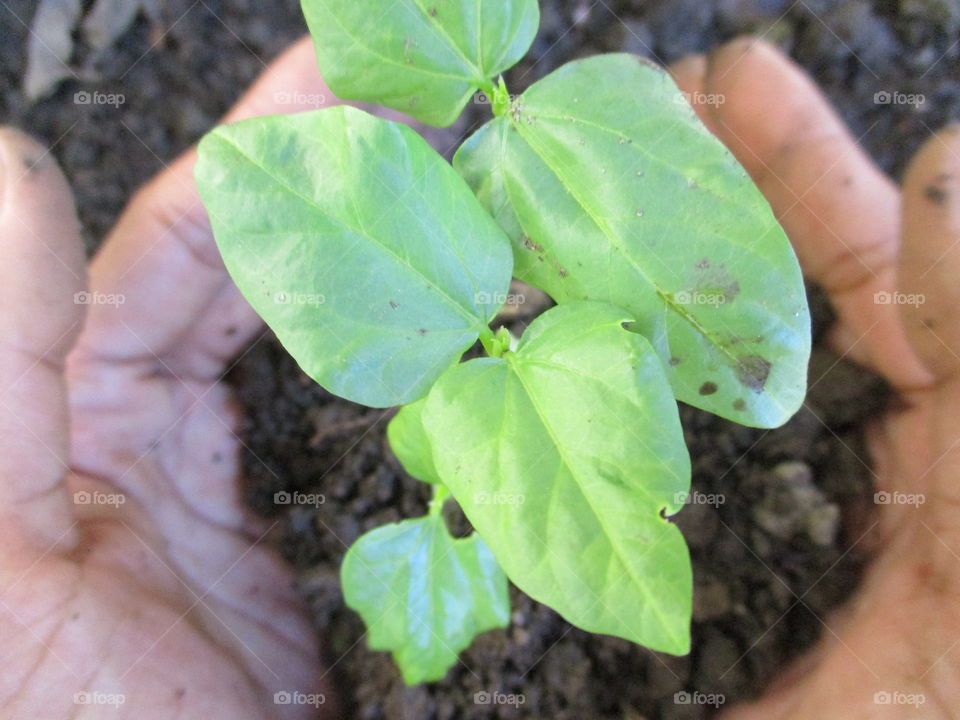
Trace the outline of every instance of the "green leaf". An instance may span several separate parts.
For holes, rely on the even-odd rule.
[[[606,304],[582,302],[553,307],[532,323],[515,351],[501,357],[470,360],[445,373],[428,395],[423,417],[440,475],[478,532],[484,537],[509,578],[529,596],[554,608],[570,622],[588,631],[620,636],[658,650],[679,654],[688,652],[692,585],[690,559],[679,528],[661,516],[678,510],[689,487],[690,466],[677,409],[660,362],[644,337],[623,329],[621,322],[631,319],[624,311]]]
[[[370,647],[375,650],[391,651],[407,684],[440,680],[456,661],[459,652],[468,646],[476,635],[490,629],[507,627],[510,613],[507,581],[491,552],[477,534],[464,539],[454,539],[449,535],[441,515],[437,514],[380,527],[360,537],[346,554],[341,569],[341,577],[346,604],[361,615],[368,629]]]
[[[237,286],[308,375],[335,394],[371,407],[403,405],[425,395],[434,380],[470,346],[496,312],[509,286],[512,264],[508,239],[479,204],[462,179],[410,127],[382,120],[350,107],[340,106],[316,112],[254,119],[216,129],[202,140],[195,174],[221,254]]]
[[[453,163],[514,241],[516,276],[547,291],[556,301],[603,300],[628,309],[639,320],[635,328],[649,338],[666,366],[675,394],[680,400],[744,424],[771,427],[784,423],[803,403],[810,344],[809,315],[799,266],[785,235],[760,192],[730,153],[705,129],[665,71],[633,56],[618,53],[572,62],[529,88],[504,115],[487,124],[460,149]]]
[[[425,404],[425,397],[416,402],[402,407],[387,426],[387,437],[391,448],[405,470],[410,476],[428,483],[441,483],[433,462],[431,445],[422,423],[422,410]]]
[[[332,92],[344,99],[373,102],[392,107],[431,125],[446,126],[454,122],[471,95],[479,88],[488,88],[493,78],[519,61],[530,47],[540,22],[537,0],[363,0],[302,0],[302,6],[316,49],[320,69]]]

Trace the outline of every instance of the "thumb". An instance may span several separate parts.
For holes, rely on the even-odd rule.
[[[74,341],[83,319],[84,259],[72,197],[67,183],[46,149],[15,129],[0,128],[0,549],[10,557],[67,547],[73,543],[71,506],[63,485],[68,463],[68,413],[63,371],[64,356]]]

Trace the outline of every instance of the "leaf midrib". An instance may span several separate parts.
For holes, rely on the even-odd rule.
[[[507,363],[518,380],[557,452],[564,466],[586,500],[590,510],[596,519],[617,558],[635,585],[647,599],[648,603],[659,620],[662,628],[673,628],[666,619],[654,595],[637,574],[632,564],[628,562],[619,544],[614,542],[617,535],[611,533],[601,513],[597,511],[587,490],[574,470],[573,465],[565,450],[564,445],[560,443],[546,415],[541,409],[535,397],[520,371],[524,359],[517,354],[511,353],[506,356]],[[666,631],[679,645],[681,640],[671,629]]]
[[[591,211],[585,199],[575,190],[574,186],[565,181],[565,176],[550,160],[547,153],[532,140],[534,135],[525,133],[521,123],[511,117],[509,121],[516,129],[518,134],[541,160],[567,191],[586,215],[607,239],[619,254],[656,293],[664,304],[685,320],[713,346],[717,352],[726,358],[732,366],[736,367],[739,361],[697,318],[669,298],[669,293],[661,288],[627,252],[614,233],[601,218]]]
[[[242,147],[222,132],[211,137],[216,137],[229,146],[242,158],[259,170],[279,187],[299,199],[324,217],[329,219],[344,229],[378,247],[399,265],[406,268],[433,290],[452,308],[470,322],[469,329],[479,331],[484,325],[483,320],[465,308],[417,268],[398,255],[380,241],[327,212],[314,201],[296,190],[246,152]]]

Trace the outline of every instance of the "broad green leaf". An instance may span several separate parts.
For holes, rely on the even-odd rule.
[[[431,125],[444,126],[453,123],[472,94],[480,87],[489,87],[493,78],[519,61],[530,47],[540,22],[537,0],[304,0],[302,6],[316,49],[320,69],[331,90],[342,98],[373,102],[392,107]]]
[[[216,129],[200,143],[196,177],[222,257],[236,284],[307,374],[333,393],[368,406],[383,407],[406,404],[424,395],[437,377],[471,345],[500,307],[495,300],[508,290],[512,265],[508,240],[477,201],[463,181],[421,137],[406,126],[382,120],[350,107],[343,106],[297,115],[259,118]]]
[[[475,636],[487,630],[506,627],[510,613],[507,581],[491,552],[477,534],[459,540],[451,537],[441,515],[437,514],[380,527],[361,536],[346,554],[341,569],[341,579],[346,603],[361,615],[367,627],[369,646],[375,650],[391,651],[407,685],[439,680],[456,661],[459,652],[467,647]]]
[[[552,308],[532,323],[515,350],[499,358],[473,359],[446,372],[428,395],[423,415],[439,474],[513,582],[533,598],[551,606],[572,623],[588,631],[620,636],[657,650],[679,654],[688,652],[692,586],[690,559],[679,528],[661,516],[678,510],[689,487],[690,466],[677,411],[661,362],[643,336],[625,330],[620,323],[631,319],[624,311],[603,303],[579,302]]]
[[[453,162],[514,241],[516,276],[547,291],[558,302],[587,299],[607,301],[629,310],[638,320],[635,329],[649,338],[666,366],[675,394],[680,400],[744,424],[766,427],[781,425],[797,410],[804,397],[810,342],[809,316],[799,267],[786,237],[765,200],[735,158],[705,129],[665,71],[633,56],[618,53],[572,62],[529,88],[504,115],[487,124],[462,147]]]
[[[422,398],[414,403],[402,407],[387,426],[387,437],[392,450],[408,474],[415,478],[428,483],[441,483],[433,462],[431,445],[423,426],[422,411],[426,398]]]

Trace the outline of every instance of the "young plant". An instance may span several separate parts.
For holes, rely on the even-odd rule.
[[[689,490],[690,465],[678,416],[677,399],[749,426],[774,427],[786,421],[803,401],[810,344],[809,319],[799,267],[779,223],[741,166],[703,126],[665,71],[629,54],[610,54],[569,63],[513,98],[499,75],[519,60],[533,41],[539,19],[536,0],[375,0],[302,0],[324,78],[339,97],[388,105],[432,125],[450,125],[479,88],[491,99],[494,117],[459,148],[451,168],[415,131],[344,105],[291,116],[259,118],[215,129],[200,144],[196,176],[224,260],[237,285],[307,374],[337,396],[373,407],[404,406],[388,426],[389,442],[408,473],[434,487],[429,514],[368,532],[349,549],[341,571],[346,602],[365,618],[372,648],[392,651],[408,684],[441,678],[477,633],[509,623],[507,579],[578,626],[676,654],[689,652],[692,579],[686,543],[669,517],[680,509]],[[513,276],[544,290],[557,302],[517,337],[491,327]],[[450,496],[458,502],[477,532],[464,540],[450,536],[440,510]],[[479,338],[487,357],[460,362]]]

